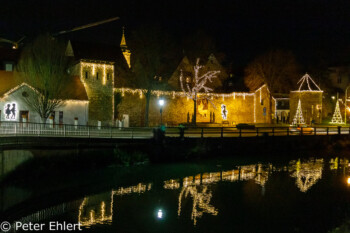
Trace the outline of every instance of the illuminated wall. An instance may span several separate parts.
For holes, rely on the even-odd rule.
[[[223,122],[231,126],[240,123],[266,123],[270,120],[268,114],[269,108],[268,89],[264,86],[253,93],[234,93],[224,94],[212,93],[209,97],[210,101],[203,100],[197,102],[197,122],[216,123],[222,124]],[[163,122],[170,126],[185,123],[190,119],[191,122],[193,112],[194,104],[193,100],[186,97],[180,92],[166,92],[154,91],[151,96],[149,114],[149,122],[150,126],[155,126],[160,124],[160,107],[157,102],[161,96],[165,101],[163,108]],[[146,105],[145,90],[127,89],[115,89],[116,92],[121,92],[123,98],[122,102],[118,107],[119,114],[128,114],[130,119],[130,126],[142,126],[144,122],[145,106]],[[222,119],[221,107],[224,103],[227,109],[227,120]],[[275,103],[273,99],[272,105],[273,113],[275,108]]]
[[[0,99],[1,121],[5,121],[5,114],[4,109],[6,104],[11,103],[16,103],[17,105],[16,113],[17,115],[16,121],[20,121],[20,111],[29,111],[28,122],[41,123],[41,119],[38,113],[33,109],[27,105],[24,99],[26,94],[33,92],[33,89],[26,85],[22,85],[18,86],[12,91],[10,93],[6,94]],[[63,101],[63,104],[55,110],[55,121],[58,125],[59,121],[59,111],[63,111],[63,124],[74,124],[74,118],[78,118],[78,124],[83,125],[87,124],[88,118],[88,105],[89,105],[88,101],[71,100]]]
[[[315,123],[321,123],[322,121],[322,100],[323,92],[321,91],[294,91],[290,92],[290,115],[291,119],[293,119],[296,113],[299,98],[300,98],[302,111],[305,122],[305,123],[310,124],[312,120],[315,120]]]
[[[89,125],[96,125],[97,121],[101,121],[103,125],[108,125],[112,124],[113,120],[113,114],[114,110],[113,105],[113,99],[114,71],[114,66],[112,63],[104,62],[97,62],[81,61],[76,69],[80,71],[80,77],[85,87],[88,96],[89,102],[88,114],[89,118]]]

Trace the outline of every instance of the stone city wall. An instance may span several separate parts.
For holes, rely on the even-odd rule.
[[[210,97],[209,101],[205,99],[197,100],[197,122],[210,123],[217,123],[232,126],[239,123],[269,123],[269,96],[267,88],[264,87],[254,93],[238,93],[223,97],[222,95]],[[156,95],[152,95],[150,100],[149,117],[149,126],[155,126],[159,125],[161,120],[160,111],[160,107],[158,103],[160,97],[165,100],[162,113],[162,119],[163,123],[169,126],[175,126],[181,123],[187,123],[192,121],[194,105],[193,100],[183,96],[173,96],[171,94],[157,97]],[[136,91],[133,93],[129,92],[125,92],[121,102],[118,106],[119,118],[124,114],[129,115],[129,120],[130,126],[144,126],[144,120],[146,101],[145,95],[141,95]],[[223,107],[226,109],[227,118],[223,119],[222,112]],[[273,114],[274,112],[274,101],[273,104]]]
[[[290,92],[290,114],[291,118],[290,121],[292,122],[294,117],[296,113],[297,108],[299,99],[301,100],[301,106],[304,119],[305,123],[310,124],[314,119],[315,123],[321,123],[322,121],[322,100],[323,92],[319,91],[294,91]]]

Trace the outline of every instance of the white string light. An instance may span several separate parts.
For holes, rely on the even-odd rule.
[[[298,91],[314,91],[318,92],[322,91],[319,87],[307,73],[298,81],[298,85],[300,82],[300,85]],[[302,90],[303,85],[306,81],[307,87],[309,89],[305,90]],[[311,82],[316,88],[316,90],[313,90],[310,85],[310,80]]]
[[[91,62],[87,62],[81,61],[80,63],[81,65],[81,69],[80,67],[81,73],[81,79],[84,83],[84,81],[82,78],[84,75],[84,71],[91,70],[91,73],[94,77],[97,71],[98,74],[98,70],[101,70],[103,75],[102,76],[102,82],[104,86],[107,82],[107,73],[111,74],[112,82],[113,84],[114,77],[113,79],[114,73],[114,66],[113,64],[101,63]]]

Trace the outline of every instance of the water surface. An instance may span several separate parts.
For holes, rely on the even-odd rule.
[[[325,158],[312,157],[281,162],[267,161],[261,162],[257,161],[243,162],[236,159],[210,160],[187,165],[182,164],[168,165],[149,165],[144,170],[144,176],[139,175],[141,182],[135,182],[135,177],[126,185],[119,185],[117,181],[112,187],[93,194],[88,194],[59,203],[51,204],[48,200],[48,204],[22,216],[18,213],[17,220],[24,222],[43,222],[56,221],[74,223],[81,222],[83,232],[96,232],[100,233],[119,232],[329,232],[342,225],[350,218],[350,188],[348,181],[350,164],[348,159],[334,156]],[[162,169],[170,174],[177,174],[172,177],[163,178],[162,172],[154,172]],[[107,182],[111,177],[103,177]],[[183,173],[184,166],[189,166]],[[55,199],[54,194],[50,199]]]

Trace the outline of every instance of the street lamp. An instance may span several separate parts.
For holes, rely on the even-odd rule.
[[[158,103],[160,107],[160,114],[161,118],[160,125],[162,125],[162,115],[163,107],[165,103],[164,99],[159,99]]]
[[[344,123],[346,124],[347,119],[346,118],[347,104],[347,91],[350,86],[349,85],[346,89],[345,94],[345,104],[344,102],[345,106],[344,119]]]

